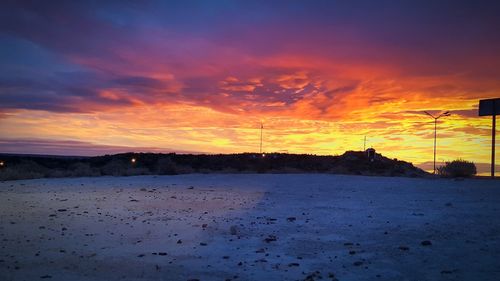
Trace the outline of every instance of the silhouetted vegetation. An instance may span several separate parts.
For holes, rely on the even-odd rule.
[[[207,155],[183,154],[129,153],[91,157],[66,157],[5,155],[1,157],[5,164],[0,170],[0,180],[7,180],[58,177],[113,176],[152,175],[172,175],[194,173],[324,173],[391,176],[403,176],[414,177],[426,175],[424,171],[415,167],[410,163],[387,158],[377,153],[375,162],[369,161],[364,152],[349,151],[339,156],[321,156],[305,154],[294,154],[272,153],[264,155],[252,153]]]
[[[450,162],[446,162],[443,166],[437,168],[437,173],[442,176],[447,177],[454,177],[452,178],[461,177],[471,177],[476,175],[477,171],[475,164],[465,160],[459,159]]]

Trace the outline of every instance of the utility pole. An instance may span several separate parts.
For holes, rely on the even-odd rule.
[[[495,178],[495,149],[496,141],[495,143],[496,133],[496,111],[494,111],[492,117],[492,145],[491,164],[491,177],[494,178]]]
[[[260,142],[260,154],[262,154],[262,150],[263,136],[263,123],[261,122]]]
[[[364,146],[363,151],[366,151],[366,136],[364,136]]]
[[[433,165],[434,169],[433,173],[436,174],[436,153],[437,135],[437,120],[442,117],[451,115],[449,111],[447,111],[443,113],[436,117],[426,111],[423,112],[425,113],[434,119],[434,126],[435,124],[434,133],[434,153]]]
[[[436,174],[436,152],[437,136],[437,118],[435,118],[434,121],[435,125],[434,132],[434,157],[433,162],[434,168],[433,166],[434,172],[432,173]]]

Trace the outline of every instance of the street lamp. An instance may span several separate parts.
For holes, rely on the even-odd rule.
[[[432,173],[436,174],[436,148],[437,130],[437,120],[442,117],[449,116],[451,115],[449,111],[444,112],[439,115],[440,116],[435,116],[426,111],[423,112],[425,113],[434,119],[434,126],[435,124],[434,133],[434,172]]]
[[[260,136],[260,151],[261,155],[263,153],[262,151],[263,135],[263,124],[261,121]],[[264,158],[264,153],[263,156]]]

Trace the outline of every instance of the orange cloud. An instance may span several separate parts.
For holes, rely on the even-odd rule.
[[[193,33],[148,24],[125,28],[95,20],[85,22],[94,32],[69,34],[48,20],[45,37],[29,29],[13,29],[35,43],[57,54],[64,64],[39,80],[37,74],[45,74],[45,65],[40,73],[30,69],[28,78],[9,80],[1,85],[0,134],[20,139],[78,140],[103,146],[164,148],[182,151],[217,152],[258,151],[260,137],[259,128],[261,120],[265,124],[264,147],[266,151],[286,151],[300,153],[337,154],[349,150],[361,150],[365,134],[369,145],[388,156],[418,162],[432,160],[433,122],[422,112],[448,110],[454,114],[439,121],[438,157],[447,160],[459,157],[480,162],[489,162],[490,119],[477,117],[475,111],[479,99],[497,97],[500,90],[497,52],[492,52],[488,46],[472,40],[475,52],[453,48],[426,48],[413,45],[414,37],[391,41],[388,29],[397,34],[397,26],[390,26],[381,30],[383,37],[377,38],[370,32],[360,31],[358,25],[332,24],[329,29],[323,31],[323,23],[313,26],[307,21],[293,27],[273,25],[258,29],[238,26],[237,32],[216,30],[215,34]]]

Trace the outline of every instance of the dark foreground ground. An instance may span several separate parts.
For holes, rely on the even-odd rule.
[[[205,175],[193,174],[178,176],[152,176],[52,179],[0,182],[0,280],[309,280],[500,280],[500,187],[497,180],[462,180],[297,174],[287,175],[254,174],[244,175]]]

